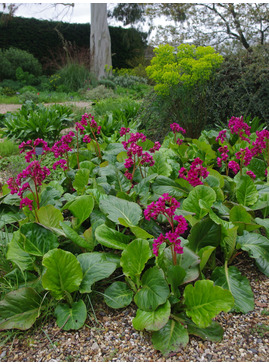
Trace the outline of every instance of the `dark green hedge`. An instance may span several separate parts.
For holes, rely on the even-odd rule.
[[[63,35],[64,39],[70,42],[80,48],[89,48],[90,36],[90,24],[73,24],[43,20],[43,21],[31,18],[14,17],[7,22],[1,21],[2,13],[0,13],[0,48],[5,49],[13,47],[25,50],[34,55],[40,62],[44,66],[52,55],[55,55],[63,50],[62,42],[55,28]],[[113,54],[112,61],[114,68],[122,68],[129,67],[128,60],[138,57],[144,54],[144,50],[146,46],[146,34],[133,29],[124,29],[120,27],[109,27],[111,37],[112,53]]]

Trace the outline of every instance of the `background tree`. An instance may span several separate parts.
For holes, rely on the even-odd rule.
[[[258,44],[262,45],[266,44],[269,33],[269,3],[240,3],[236,4],[230,3],[217,3],[195,4],[188,3],[180,4],[161,3],[163,4],[151,4],[147,6],[146,12],[152,22],[157,16],[164,15],[167,19],[175,21],[174,25],[164,26],[158,25],[155,44],[160,44],[160,42],[168,42],[174,45],[187,41],[199,45],[211,45],[217,50],[233,50],[243,48],[251,52],[253,47]]]
[[[91,70],[96,76],[99,79],[106,75],[106,70],[110,69],[112,65],[111,46],[111,41],[108,27],[107,18],[107,3],[91,3],[91,21],[90,44]]]

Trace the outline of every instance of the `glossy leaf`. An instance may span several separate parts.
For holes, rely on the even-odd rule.
[[[76,173],[75,178],[73,182],[73,186],[76,191],[80,194],[84,192],[89,180],[90,170],[85,168],[80,168]]]
[[[119,218],[125,219],[128,224],[133,226],[137,225],[139,221],[142,217],[142,210],[138,204],[136,203],[125,200],[112,196],[108,196],[108,198],[104,200],[100,201],[100,208],[103,213],[108,214],[107,218],[119,225]]]
[[[21,243],[23,247],[26,252],[32,255],[38,256],[42,256],[50,250],[58,247],[57,236],[49,230],[36,223],[27,223],[22,225],[20,229],[21,235],[20,243]]]
[[[230,259],[233,255],[236,247],[237,235],[237,231],[238,227],[236,226],[232,227],[234,228],[227,229],[222,226],[222,234],[221,247],[226,261],[229,261]]]
[[[243,236],[239,237],[237,241],[238,242],[241,249],[248,252],[250,257],[254,258],[256,261],[256,263],[260,270],[262,272],[267,276],[269,276],[269,240],[265,237],[259,234],[245,232]]]
[[[83,237],[81,236],[72,228],[65,222],[61,222],[60,225],[61,226],[66,237],[72,241],[74,243],[80,247],[86,249],[87,251],[91,251],[93,250],[95,245],[93,241],[87,240]]]
[[[163,193],[167,193],[177,199],[181,198],[187,195],[189,191],[187,188],[183,187],[172,179],[169,178],[164,176],[158,176],[154,182],[152,186],[153,192],[159,195],[162,195]]]
[[[212,253],[216,248],[217,247],[210,246],[206,246],[199,250],[198,254],[200,258],[200,271],[202,271],[207,263]]]
[[[43,258],[42,264],[47,268],[45,272],[42,277],[42,284],[45,289],[51,291],[54,296],[58,299],[62,299],[65,295],[65,291],[71,293],[78,290],[80,285],[83,278],[83,274],[82,269],[79,262],[75,256],[71,253],[60,249],[53,249],[48,252]]]
[[[197,336],[203,339],[203,340],[207,340],[217,342],[222,340],[224,331],[221,325],[216,321],[212,321],[210,325],[208,327],[204,328],[199,328],[192,320],[187,317],[185,313],[181,313],[176,316],[180,318],[181,322],[187,325],[187,329],[189,334]]]
[[[230,214],[230,221],[236,226],[238,226],[238,235],[242,235],[244,230],[251,231],[256,230],[259,226],[256,224],[252,222],[252,217],[246,210],[243,206],[237,205],[231,209]]]
[[[149,168],[148,174],[158,173],[156,174],[161,175],[168,177],[169,177],[172,171],[172,167],[168,164],[166,159],[163,154],[160,151],[155,153],[153,158],[155,162],[153,166]]]
[[[201,185],[197,186],[190,192],[188,196],[184,201],[182,205],[182,209],[195,213],[195,220],[199,220],[207,214],[211,208],[216,199],[216,194],[214,190],[210,187],[204,186],[205,185]]]
[[[167,355],[170,352],[177,352],[182,346],[185,347],[188,343],[189,339],[188,332],[181,323],[177,322],[173,320],[169,320],[167,324],[162,328],[158,331],[154,332],[152,335],[152,342],[155,349],[161,351],[163,355]]]
[[[122,282],[114,282],[105,290],[104,295],[104,299],[107,305],[112,308],[117,309],[125,307],[129,305],[132,301],[133,295],[133,291],[128,287],[126,283]]]
[[[196,253],[202,248],[208,246],[212,246],[216,247],[220,244],[221,232],[221,227],[213,222],[210,218],[206,218],[196,223],[191,229],[190,233],[188,237],[188,242],[187,246]]]
[[[81,328],[84,324],[86,320],[87,316],[87,311],[85,303],[81,299],[77,302],[74,302],[71,307],[67,304],[58,304],[55,309],[55,313],[57,320],[56,319],[57,324],[61,329],[66,330],[77,330]]]
[[[107,225],[103,224],[97,227],[95,231],[95,235],[97,242],[109,248],[113,249],[124,250],[132,238],[132,237],[119,232],[117,230],[109,228]]]
[[[132,324],[133,322],[133,327],[137,330],[143,330],[145,329],[151,331],[156,331],[160,330],[163,326],[165,326],[169,319],[171,310],[171,306],[168,300],[167,299],[166,303],[158,307],[155,311],[149,312],[138,309],[136,313],[136,317],[133,319]]]
[[[77,258],[81,266],[83,273],[83,278],[79,289],[81,293],[90,293],[92,290],[92,285],[96,282],[109,277],[113,273],[117,267],[115,263],[108,261],[106,257],[103,253],[95,252],[90,253],[84,253],[77,256]]]
[[[152,257],[152,253],[151,249],[147,240],[140,239],[136,239],[126,246],[126,247],[122,253],[120,261],[122,268],[124,274],[129,277],[134,281],[139,280],[140,275],[144,268],[148,260]]]
[[[20,236],[20,231],[17,231],[13,233],[13,235],[12,240],[9,242],[7,252],[6,258],[18,266],[21,271],[24,271],[28,269],[30,270],[33,269],[33,263],[35,259],[35,257],[33,257],[29,254],[23,250],[19,244]]]
[[[47,206],[42,206],[37,212],[38,219],[40,223],[41,224],[49,228],[53,228],[60,229],[60,224],[64,219],[62,214],[61,211],[52,205],[45,205]]]
[[[215,283],[216,285],[220,286],[225,289],[229,289],[233,296],[235,301],[233,309],[237,312],[241,312],[246,313],[254,309],[254,298],[252,290],[248,280],[245,276],[243,276],[237,268],[233,266],[229,266],[231,267],[225,269],[224,267],[217,267],[212,274],[211,278]]]
[[[68,207],[68,208],[71,212],[77,219],[78,220],[78,224],[76,225],[80,226],[90,215],[93,210],[94,206],[94,200],[92,196],[90,195],[85,195],[81,196],[78,196]]]
[[[201,280],[196,282],[194,286],[190,285],[186,286],[183,294],[185,299],[186,311],[187,316],[191,318],[194,323],[200,328],[204,328],[210,325],[213,318],[222,311],[228,312],[232,308],[234,304],[234,300],[232,295],[229,291],[222,288],[218,286],[213,286],[213,281],[207,280]]]
[[[22,330],[26,330],[30,328],[34,323],[40,314],[40,308],[42,299],[33,288],[24,287],[14,291],[7,293],[2,301],[0,301],[0,330],[18,329]]]
[[[245,206],[249,206],[253,205],[257,201],[259,196],[254,182],[251,177],[247,175],[243,175],[239,180],[237,183],[236,188],[236,196],[239,203]]]
[[[143,275],[141,280],[142,288],[135,294],[134,300],[137,305],[141,310],[146,311],[155,311],[158,306],[164,304],[166,301],[170,292],[168,285],[164,277],[163,271],[159,269],[155,266],[156,267],[149,268]]]

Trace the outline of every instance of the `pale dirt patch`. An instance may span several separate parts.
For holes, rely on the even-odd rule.
[[[0,104],[0,114],[4,114],[8,112],[13,112],[18,110],[21,108],[22,104]],[[73,102],[69,101],[70,102],[58,103],[57,104],[63,105],[67,105],[74,106],[80,108],[90,108],[90,107],[92,103],[91,101],[86,102],[86,101]],[[51,105],[56,104],[56,103],[46,103],[43,105],[47,106]]]

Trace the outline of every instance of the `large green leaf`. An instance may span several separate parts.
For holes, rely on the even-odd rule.
[[[0,303],[0,330],[16,329],[25,330],[29,329],[34,323],[39,316],[41,303],[42,298],[38,294],[33,288],[24,287],[15,291],[9,292]]]
[[[253,293],[251,287],[247,278],[243,276],[237,268],[233,266],[225,269],[225,267],[217,267],[212,274],[211,278],[215,283],[216,285],[220,286],[225,289],[229,289],[232,294],[234,298],[235,302],[233,309],[237,312],[241,312],[246,313],[254,309],[254,298]]]
[[[7,260],[9,260],[18,266],[21,271],[29,270],[33,268],[33,263],[35,259],[35,257],[33,257],[22,249],[19,244],[20,236],[20,231],[17,231],[13,233],[13,235],[12,240],[9,242],[6,257]]]
[[[119,232],[117,230],[109,228],[107,225],[103,224],[97,227],[95,231],[95,235],[97,242],[109,248],[114,249],[124,250],[132,238],[132,237]]]
[[[133,226],[138,225],[139,220],[142,218],[142,210],[140,206],[136,203],[121,199],[114,196],[108,196],[108,198],[104,200],[100,201],[99,207],[103,213],[108,214],[107,218],[119,225],[119,218],[126,220],[127,224]]]
[[[152,342],[155,349],[161,351],[163,355],[166,355],[173,351],[175,352],[179,350],[181,346],[185,347],[188,343],[189,339],[188,332],[181,323],[177,322],[173,320],[169,320],[165,326],[158,331],[154,332],[152,335]]]
[[[207,246],[202,248],[201,248],[198,253],[198,254],[200,258],[200,271],[202,271],[207,263],[212,253],[216,248],[217,247]]]
[[[244,207],[240,205],[236,205],[231,209],[230,214],[230,221],[236,226],[238,226],[238,234],[241,235],[243,234],[243,230],[251,231],[256,230],[260,226],[252,222],[252,216],[248,213]]]
[[[182,209],[195,213],[195,220],[197,221],[199,220],[207,214],[216,200],[216,194],[214,190],[210,187],[201,185],[198,185],[190,192],[188,196],[184,201],[182,205]]]
[[[212,321],[210,325],[208,327],[204,328],[200,328],[196,325],[194,324],[192,320],[187,317],[185,313],[180,313],[182,314],[177,315],[187,327],[188,333],[192,335],[198,336],[204,340],[213,341],[221,341],[223,337],[223,333],[224,331],[222,327],[218,322],[214,321]]]
[[[189,189],[185,187],[174,181],[174,180],[164,176],[158,176],[154,182],[152,186],[153,192],[159,195],[162,195],[163,193],[167,193],[171,196],[178,199],[188,195],[189,191]]]
[[[78,196],[68,207],[68,208],[71,212],[77,219],[77,226],[79,227],[90,215],[93,210],[94,206],[94,200],[92,196],[88,195],[84,195],[82,196]]]
[[[128,287],[126,283],[122,282],[114,282],[105,290],[104,295],[104,299],[107,305],[115,309],[122,308],[128,306],[132,301],[133,295],[133,291]]]
[[[32,255],[38,256],[42,256],[50,250],[58,247],[57,236],[49,230],[36,223],[27,223],[22,225],[20,229],[21,235],[20,243],[22,244],[24,250],[28,253]]]
[[[148,173],[151,174],[156,173],[159,175],[167,176],[168,178],[172,171],[172,167],[168,164],[166,159],[162,152],[161,153],[160,151],[155,153],[153,158],[155,162],[155,164],[151,167],[149,169]]]
[[[80,247],[85,249],[89,251],[91,251],[94,249],[94,245],[95,246],[93,241],[86,240],[85,238],[81,236],[65,222],[61,222],[60,225],[61,226],[66,237],[76,244]]]
[[[243,175],[239,180],[236,185],[236,196],[239,203],[245,206],[250,206],[255,204],[255,203],[258,199],[259,195],[257,191],[257,189],[253,180],[250,176],[246,175]]]
[[[243,236],[239,237],[237,241],[241,249],[248,252],[250,256],[256,260],[256,263],[260,270],[267,276],[269,276],[269,240],[265,237],[259,234],[245,232]]]
[[[261,226],[263,226],[265,229],[265,233],[267,238],[269,238],[269,218],[264,219],[260,218],[256,218],[255,221],[255,222]]]
[[[71,253],[60,249],[53,249],[48,252],[43,258],[42,264],[47,268],[45,272],[42,277],[42,284],[45,289],[51,291],[54,296],[58,299],[62,299],[65,295],[65,291],[71,293],[78,290],[80,285],[83,278],[83,274],[82,269],[79,262],[75,256]]]
[[[177,254],[177,265],[178,265],[185,270],[186,274],[181,284],[187,283],[196,280],[199,276],[200,273],[199,268],[200,260],[199,256],[190,249],[185,245],[186,241],[181,237],[181,243],[183,247],[183,254]],[[169,268],[173,266],[173,262],[172,255],[170,247],[166,247],[162,253],[160,253],[157,259],[158,264],[162,269],[167,276]]]
[[[73,182],[73,188],[77,190],[78,194],[82,194],[84,192],[89,180],[90,170],[86,168],[80,168],[76,173],[75,178]]]
[[[194,286],[190,285],[186,286],[183,294],[185,299],[186,311],[187,316],[191,317],[192,321],[200,328],[204,328],[210,325],[213,318],[222,311],[228,312],[232,308],[234,304],[234,300],[232,295],[229,291],[222,288],[218,286],[213,286],[213,281],[207,280],[201,280],[196,282]]]
[[[167,299],[166,303],[158,307],[155,311],[151,312],[143,311],[139,309],[137,310],[136,317],[133,319],[132,324],[133,322],[133,327],[137,330],[143,330],[145,329],[151,331],[156,331],[160,330],[163,326],[165,326],[169,319],[171,310],[171,306],[169,301]]]
[[[236,246],[237,235],[237,231],[238,227],[237,226],[231,227],[233,228],[228,229],[222,226],[222,228],[221,230],[222,234],[221,247],[224,254],[225,260],[228,261],[233,256]]]
[[[81,293],[90,293],[92,290],[92,285],[96,282],[109,277],[115,270],[117,268],[117,264],[112,262],[108,261],[105,254],[97,252],[93,252],[91,253],[86,253],[80,254],[77,258],[81,266],[83,273],[83,279],[79,289]]]
[[[215,224],[210,218],[206,218],[196,223],[192,228],[188,237],[188,242],[187,246],[196,253],[202,248],[208,246],[212,246],[217,247],[220,243],[221,233],[221,229],[220,225]]]
[[[17,212],[9,211],[5,213],[2,209],[1,214],[0,229],[2,229],[5,225],[15,223],[13,222],[17,222],[22,219],[26,217],[25,216],[22,212],[22,211]]]
[[[81,328],[84,324],[85,321],[87,317],[87,311],[85,303],[80,299],[78,302],[74,302],[71,307],[67,304],[58,304],[55,309],[55,313],[57,320],[56,319],[57,324],[61,329],[66,330],[77,330]]]
[[[148,241],[141,239],[136,239],[126,246],[126,247],[122,253],[120,263],[122,267],[124,274],[129,277],[135,282],[139,281],[140,275],[144,268],[146,263],[152,256],[152,252],[150,247]]]
[[[146,311],[155,311],[158,306],[164,304],[166,301],[170,292],[168,285],[164,277],[163,271],[159,269],[155,266],[156,267],[149,268],[143,275],[141,280],[142,288],[135,294],[134,300],[137,305],[141,310]]]
[[[52,205],[45,205],[47,206],[42,206],[37,212],[38,219],[40,223],[41,224],[47,227],[51,228],[60,229],[60,224],[64,219],[62,215],[61,211]]]

